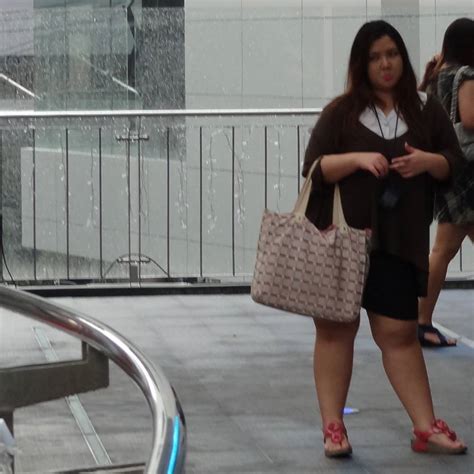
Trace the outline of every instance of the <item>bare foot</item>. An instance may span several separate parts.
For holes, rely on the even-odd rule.
[[[450,338],[447,338],[435,327],[431,324],[418,324],[418,337],[420,342],[422,346],[435,348],[438,347],[443,347],[456,346],[458,340]]]
[[[424,335],[424,339],[431,342],[436,345],[442,345],[444,341],[441,340],[439,336],[435,333],[426,332]],[[457,344],[457,340],[452,338],[445,338],[446,340],[446,344],[455,346]]]
[[[352,453],[352,449],[348,441],[346,429],[341,421],[335,421],[330,423],[329,423],[323,431],[324,435],[324,449],[326,457],[338,457],[347,456]]]
[[[414,436],[412,440],[412,448],[415,452],[428,453],[458,454],[462,454],[468,449],[462,440],[458,439],[456,433],[452,430],[449,427],[445,421],[441,419],[437,419],[433,421],[428,429],[414,429],[413,432]]]
[[[429,439],[430,442],[445,448],[456,449],[465,448],[466,446],[464,442],[460,439],[452,440],[444,433],[439,433],[435,434],[432,434]]]
[[[324,448],[327,455],[332,453],[336,453],[342,451],[349,451],[351,447],[349,443],[346,435],[342,435],[342,439],[340,443],[338,441],[337,443],[332,441],[330,437],[326,438],[324,445]]]

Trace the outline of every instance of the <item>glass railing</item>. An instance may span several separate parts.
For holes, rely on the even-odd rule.
[[[301,168],[305,148],[320,109],[254,109],[250,110],[205,110],[30,112],[0,112],[3,185],[2,202],[3,223],[4,279],[22,283],[75,282],[137,282],[189,278],[200,279],[207,278],[250,280],[253,270],[261,216],[265,207],[282,212],[291,210],[301,185]],[[467,245],[451,264],[450,272],[472,272],[474,267],[473,249]]]

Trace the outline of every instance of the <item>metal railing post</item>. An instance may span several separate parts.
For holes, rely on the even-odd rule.
[[[32,158],[33,162],[32,179],[32,183],[33,191],[32,189],[33,203],[33,270],[34,280],[37,281],[37,232],[36,199],[36,131],[34,127],[32,130]]]
[[[171,128],[167,127],[166,132],[166,162],[167,168],[166,172],[167,184],[167,198],[166,202],[167,214],[167,244],[167,272],[168,278],[171,274],[170,261],[170,211],[170,150],[170,129]]]
[[[67,127],[65,130],[66,156],[65,174],[66,190],[66,268],[67,278],[69,281],[70,275],[70,230],[69,213],[70,209],[69,194],[69,131]]]
[[[102,177],[102,129],[100,126],[98,131],[99,147],[99,247],[100,269],[100,279],[102,280],[104,279],[103,266],[103,207],[102,184],[103,186]]]
[[[200,136],[199,145],[199,207],[199,220],[200,224],[199,247],[200,259],[199,257],[200,267],[200,276],[203,277],[203,149],[202,134],[203,130],[201,125],[200,130],[199,138]]]
[[[231,195],[232,199],[231,215],[232,223],[231,221],[232,243],[232,274],[234,277],[236,273],[235,268],[235,126],[232,126],[232,176]]]
[[[267,200],[268,174],[268,134],[267,127],[265,124],[264,131],[264,204],[265,210],[268,206]]]

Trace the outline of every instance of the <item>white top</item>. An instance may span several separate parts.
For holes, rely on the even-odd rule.
[[[362,112],[358,120],[367,128],[378,135],[386,139],[391,139],[395,138],[395,130],[397,119],[397,112],[393,108],[386,116],[384,113],[378,106],[374,106],[379,118],[383,134],[381,132],[379,124],[372,108],[368,107]],[[399,116],[397,130],[397,137],[403,135],[408,129],[407,125],[402,116]],[[427,94],[423,92],[418,92],[423,104],[426,104],[427,98]]]

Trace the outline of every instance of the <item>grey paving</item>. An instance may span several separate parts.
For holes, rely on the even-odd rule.
[[[324,457],[312,375],[313,324],[311,320],[279,312],[254,304],[247,295],[223,296],[174,296],[56,299],[59,304],[72,307],[105,322],[121,332],[164,369],[182,401],[188,424],[188,453],[187,474],[222,473],[246,474],[385,473],[390,474],[453,473],[472,474],[474,470],[473,454],[456,457],[416,455],[409,450],[410,423],[389,385],[382,368],[379,353],[370,335],[365,313],[357,340],[354,374],[348,404],[361,410],[345,419],[355,451],[352,460],[330,461]],[[144,461],[150,448],[150,426],[146,404],[139,391],[118,368],[111,367],[111,385],[108,389],[79,396],[114,464]],[[43,472],[80,466],[93,466],[94,462],[62,400],[16,411],[15,419],[17,440],[22,451],[17,458],[17,472]],[[453,349],[427,350],[426,355],[438,415],[445,418],[474,449],[474,350],[465,344]],[[33,337],[30,322],[21,317],[0,313],[1,365],[12,365],[12,361],[41,359],[42,355]],[[443,292],[437,310],[437,321],[458,333],[474,341],[474,290],[448,290]],[[47,328],[47,333],[60,357],[67,358],[79,353],[78,344],[67,336]]]

